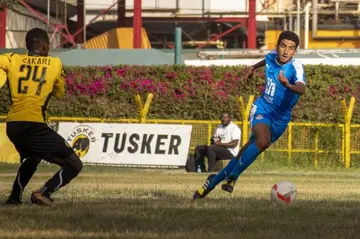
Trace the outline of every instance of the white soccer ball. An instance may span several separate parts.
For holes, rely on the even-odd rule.
[[[280,181],[273,185],[271,192],[271,199],[274,203],[275,202],[282,204],[287,205],[294,203],[296,199],[297,194],[297,190],[294,184],[288,181]]]

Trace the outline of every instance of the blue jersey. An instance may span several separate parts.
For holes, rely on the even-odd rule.
[[[299,99],[300,95],[291,90],[287,88],[278,80],[278,76],[281,70],[283,71],[284,75],[288,80],[290,84],[294,84],[298,82],[306,83],[303,67],[301,63],[298,60],[294,59],[283,65],[279,64],[276,59],[277,55],[277,51],[271,51],[266,55],[265,62],[265,69],[266,85],[264,91],[260,97],[256,100],[255,104],[258,108],[258,110],[263,111],[264,114],[269,114],[276,120],[282,122],[289,122],[291,119],[291,113],[293,108]]]

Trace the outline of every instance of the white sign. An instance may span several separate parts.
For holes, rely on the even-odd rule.
[[[60,122],[58,132],[75,151],[84,163],[115,164],[155,165],[172,166],[185,166],[189,148],[192,128],[191,125],[150,124],[124,124],[92,123],[74,123]]]

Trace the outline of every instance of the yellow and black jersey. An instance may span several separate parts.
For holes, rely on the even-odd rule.
[[[7,122],[21,121],[40,122],[46,122],[46,118],[47,106],[51,96],[54,96],[61,99],[64,95],[64,80],[61,60],[57,57],[49,57],[33,56],[26,54],[5,54],[0,56],[0,68],[7,73],[7,80],[10,96],[11,106],[7,116]]]
[[[7,76],[5,71],[0,68],[0,88],[2,88],[2,86],[6,83],[7,79]]]

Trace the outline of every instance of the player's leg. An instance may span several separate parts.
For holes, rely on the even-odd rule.
[[[45,183],[43,187],[42,187],[37,191],[33,192],[31,196],[31,200],[33,203],[45,205],[50,206],[53,202],[51,195],[57,191],[64,186],[68,184],[79,174],[82,169],[82,163],[79,157],[75,153],[63,158],[55,158],[46,161],[57,164],[62,168],[56,173],[56,174]]]
[[[41,161],[41,159],[28,157],[30,158],[21,159],[21,164],[19,168],[15,179],[13,185],[12,190],[10,195],[5,203],[6,204],[20,204],[22,201],[22,195],[25,188],[30,180],[34,174],[36,170],[38,165]]]
[[[227,181],[222,187],[223,190],[232,193],[233,189],[235,183],[241,173],[254,162],[258,155],[267,149],[272,143],[276,142],[279,138],[285,131],[289,122],[276,122],[272,121],[270,128],[268,123],[266,128],[263,123],[259,123],[255,125],[253,131],[255,138],[255,142],[249,146],[249,148],[245,151],[243,155],[230,174],[226,181]],[[262,125],[260,127],[256,125]]]
[[[195,192],[193,197],[194,199],[198,199],[206,197],[208,193],[209,193],[221,182],[229,175],[238,161],[242,154],[245,150],[251,143],[251,141],[248,141],[240,150],[237,156],[231,159],[231,160],[224,169],[223,169],[217,174],[210,174],[203,185],[196,191]]]
[[[31,157],[27,147],[27,136],[26,132],[31,123],[25,122],[8,122],[6,131],[7,135],[10,140],[14,145],[18,152],[20,156],[20,162],[21,164],[19,168],[15,179],[13,185],[11,193],[7,200],[4,204],[11,205],[17,205],[22,203],[22,195],[25,188],[35,172],[39,163],[40,163],[41,159],[35,157]]]
[[[228,176],[225,183],[222,186],[222,190],[226,191],[231,193],[236,181],[241,173],[249,166],[254,162],[257,157],[271,145],[271,131],[269,126],[265,123],[257,123],[252,129],[255,140],[247,147],[240,158],[236,163],[233,169]]]
[[[74,178],[78,175],[82,168],[82,162],[71,147],[67,145],[64,139],[47,125],[42,123],[32,123],[29,140],[29,146],[33,154],[51,163],[55,163],[62,168],[49,180],[45,184],[41,189],[32,193],[31,200],[34,203],[44,205],[51,205],[53,201],[50,197],[53,193],[70,182]]]

